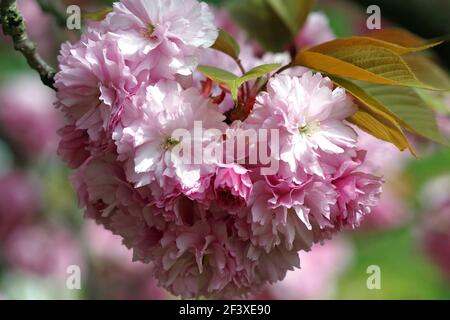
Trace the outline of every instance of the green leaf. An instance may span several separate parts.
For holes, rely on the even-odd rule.
[[[432,64],[429,60],[423,57],[407,55],[406,54],[423,50],[441,42],[428,43],[424,45],[405,47],[397,43],[392,43],[382,40],[369,37],[349,37],[351,38],[337,39],[299,52],[294,60],[294,65],[304,66],[325,73],[343,78],[358,80],[379,84],[422,88],[433,90],[446,90],[447,83],[443,82],[442,73],[437,66],[432,70],[423,66]]]
[[[408,149],[410,150],[412,154],[415,154],[414,150],[408,141],[401,127],[400,121],[395,114],[369,94],[360,86],[350,81],[340,78],[332,77],[333,82],[347,90],[347,92],[353,95],[360,110],[348,120],[350,121],[368,133],[382,140],[392,143],[401,150]]]
[[[349,51],[353,53],[359,49],[370,48],[382,48],[387,49],[398,55],[409,53],[422,51],[436,46],[442,44],[442,40],[427,42],[421,42],[412,40],[400,39],[396,42],[389,42],[394,40],[386,37],[385,40],[384,34],[380,34],[381,32],[371,34],[370,36],[355,36],[337,39],[323,43],[308,49],[308,50],[329,55],[338,58],[345,57]]]
[[[239,59],[240,49],[240,47],[236,40],[228,33],[220,28],[219,33],[219,35],[215,43],[212,47],[212,48],[222,52],[228,55],[234,59],[237,60]]]
[[[429,42],[406,30],[401,29],[397,28],[386,28],[388,29],[377,30],[369,33],[365,35],[365,36],[400,45],[400,46],[412,48],[416,47],[417,48],[422,47],[428,44]]]
[[[96,21],[101,21],[105,19],[108,14],[112,11],[112,7],[106,7],[104,8],[94,12],[86,12],[82,14],[83,18],[83,19],[87,20]]]
[[[357,126],[364,131],[377,138],[391,143],[395,145],[399,150],[405,150],[407,147],[411,152],[412,154],[416,154],[410,145],[402,130],[395,122],[391,121],[386,121],[386,118],[381,117],[377,117],[376,114],[361,110],[360,110],[348,119],[349,121]]]
[[[381,49],[376,51],[370,50],[364,52],[358,51],[355,63],[348,62],[325,54],[309,51],[303,51],[297,54],[293,64],[297,66],[302,66],[316,70],[329,75],[381,84],[398,85],[398,80],[412,84],[418,82],[412,75],[399,56],[393,55],[389,50]]]
[[[242,84],[248,81],[253,80],[259,78],[280,68],[282,66],[279,64],[265,64],[256,67],[245,73],[238,81]]]
[[[256,79],[281,67],[281,64],[265,64],[256,67],[247,72],[241,77],[238,76],[225,70],[209,66],[199,66],[197,69],[207,77],[221,84],[224,84],[228,86],[231,92],[233,99],[237,101],[238,91],[239,87],[248,81]]]
[[[420,96],[423,101],[436,112],[441,114],[450,115],[450,109],[448,104],[446,101],[446,93],[436,91],[432,91],[421,89],[415,89],[416,93]]]
[[[305,22],[309,13],[313,7],[314,1],[312,0],[267,0],[269,4],[288,28],[290,31],[292,36],[295,37]]]
[[[418,94],[415,90],[411,88],[379,85],[361,82],[357,82],[358,87],[359,86],[372,97],[393,113],[401,122],[402,126],[413,133],[417,134],[442,144],[446,145],[450,145],[448,140],[442,136],[436,121],[436,114]]]
[[[236,21],[248,34],[252,38],[258,41],[265,49],[275,52],[282,51],[289,44],[299,31],[312,6],[313,0],[244,0],[239,1],[233,1],[230,7],[230,11],[233,17]]]
[[[447,73],[432,61],[426,57],[415,54],[413,55],[407,55],[402,57],[407,63],[410,68],[417,78],[420,81],[443,91],[447,91],[450,90],[450,80]]]
[[[205,75],[205,76],[218,83],[227,85],[229,88],[232,96],[234,100],[237,100],[239,84],[239,76],[236,75],[225,70],[209,66],[199,66],[198,71]]]
[[[198,67],[198,70],[209,78],[215,81],[223,83],[233,81],[237,81],[240,77],[232,73],[222,69],[209,66],[204,66],[202,65]]]
[[[434,112],[421,97],[415,89],[404,87],[381,85],[373,84],[360,81],[349,81],[341,78],[331,77],[334,82],[345,89],[354,96],[360,108],[360,110],[372,116],[375,120],[371,119],[371,124],[362,124],[364,115],[360,116],[355,123],[364,130],[383,140],[391,142],[402,150],[406,147],[413,151],[403,134],[402,128],[416,134],[445,145],[449,145],[449,141],[441,135],[436,120],[436,115]],[[384,126],[389,133],[380,134],[380,129],[368,131],[366,126],[370,125],[372,130],[376,120],[379,122],[379,126]]]

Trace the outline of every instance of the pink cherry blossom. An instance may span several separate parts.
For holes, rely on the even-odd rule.
[[[343,88],[336,88],[329,78],[303,69],[272,77],[262,91],[249,94],[242,89],[240,99],[248,108],[248,118],[234,121],[224,113],[235,106],[226,87],[214,83],[195,70],[198,61],[239,74],[243,72],[233,59],[210,48],[218,35],[208,5],[192,0],[121,0],[103,22],[91,25],[76,44],[64,44],[60,55],[60,71],[57,76],[58,104],[69,120],[62,130],[58,153],[75,171],[72,180],[86,215],[111,232],[132,252],[132,259],[149,265],[148,274],[172,294],[187,298],[201,297],[232,298],[256,292],[267,284],[282,280],[288,271],[300,266],[299,251],[310,251],[314,243],[322,242],[341,230],[355,228],[372,210],[380,197],[382,180],[371,173],[375,170],[366,164],[365,151],[357,146],[358,135],[346,121],[357,109]],[[259,54],[242,33],[238,40],[242,48],[240,58],[245,70],[267,63],[289,64],[290,54]],[[257,136],[257,141],[244,143],[242,150],[228,149],[228,143],[234,143],[248,132],[269,129],[269,137]],[[261,155],[251,162],[255,150],[280,151],[269,154],[268,159],[277,165],[273,172],[264,171],[266,163]],[[268,144],[279,133],[278,145]],[[113,259],[128,259],[119,255]]]
[[[242,209],[246,206],[248,199],[252,189],[252,182],[248,174],[246,169],[236,164],[230,165],[219,165],[214,180],[214,191],[216,196],[216,200],[219,206],[220,206],[231,211]]]
[[[131,72],[130,68],[126,65],[125,60],[118,48],[117,42],[91,29],[82,35],[81,40],[75,44],[66,43],[62,45],[59,61],[60,70],[55,77],[55,85],[57,89],[58,105],[73,125],[82,130],[86,130],[91,140],[98,141],[102,139],[104,134],[114,125],[115,118],[120,113],[126,99],[136,91],[138,84],[136,78]]]
[[[121,125],[116,128],[113,137],[116,143],[120,161],[127,161],[127,178],[138,187],[155,184],[162,190],[161,196],[167,196],[172,193],[183,192],[187,194],[193,193],[204,188],[206,181],[215,171],[214,163],[215,159],[204,158],[200,151],[221,136],[196,136],[195,127],[196,123],[200,125],[203,130],[213,129],[218,130],[219,134],[226,129],[225,118],[209,100],[204,98],[196,88],[184,90],[177,82],[161,81],[154,86],[148,86],[143,93],[132,100],[132,105],[127,107],[123,112]],[[178,137],[172,136],[175,132],[183,129],[189,136]],[[196,157],[202,157],[199,162]]]
[[[155,269],[155,274],[161,285],[169,289],[172,293],[186,297],[194,297],[200,294],[209,297],[234,297],[258,290],[264,283],[280,281],[285,275],[286,271],[298,265],[298,257],[295,250],[288,250],[282,245],[276,246],[268,252],[250,244],[233,227],[234,221],[239,220],[238,216],[230,214],[226,211],[206,211],[200,204],[184,199],[181,204],[179,213],[184,217],[185,223],[181,225],[168,224],[155,250],[149,250]]]
[[[135,211],[141,211],[144,206],[145,200],[145,195],[142,195],[127,182],[122,167],[115,160],[115,156],[109,155],[102,158],[89,158],[82,166],[77,169],[72,177],[73,183],[77,189],[79,198],[80,205],[86,208],[86,215],[91,218],[108,225],[115,212],[119,212],[124,211],[130,214]]]
[[[356,111],[351,99],[342,88],[333,88],[331,81],[318,73],[307,72],[299,78],[281,75],[271,79],[268,84],[268,91],[259,95],[253,112],[246,120],[247,126],[252,128],[275,129],[279,130],[280,141],[279,152],[279,160],[288,163],[291,171],[295,173],[300,168],[309,174],[314,174],[323,177],[324,173],[320,163],[320,151],[331,154],[341,154],[345,152],[345,148],[351,148],[355,146],[357,137],[356,133],[344,120]]]
[[[334,184],[338,193],[337,205],[332,212],[331,218],[335,227],[339,230],[345,227],[355,228],[359,226],[365,216],[371,213],[372,208],[376,206],[382,191],[381,186],[382,180],[374,176],[360,172],[355,172],[348,175],[341,177],[334,181]]]
[[[200,213],[194,204],[186,203],[185,214],[190,216],[193,220],[192,225],[186,224],[181,226],[171,225],[165,232],[160,241],[160,246],[152,254],[155,265],[155,273],[160,284],[167,288],[176,295],[181,295],[185,297],[193,297],[200,293],[208,296],[226,290],[226,286],[233,286],[233,282],[238,282],[239,273],[247,272],[238,260],[238,254],[227,239],[227,229],[224,221],[206,221],[198,220]]]
[[[58,155],[72,168],[76,168],[83,164],[90,156],[89,147],[89,137],[86,130],[77,129],[75,125],[68,125],[58,131],[61,137],[60,142],[58,146]]]
[[[135,189],[124,180],[124,173],[117,165],[106,159],[90,159],[78,169],[75,180],[82,203],[87,209],[87,214],[94,218],[116,234],[122,237],[126,246],[133,249],[133,259],[147,263],[151,262],[154,267],[153,273],[160,284],[176,295],[180,295],[187,298],[200,295],[216,297],[225,296],[231,297],[255,291],[268,281],[274,282],[283,278],[286,271],[298,264],[297,250],[289,250],[283,245],[275,246],[268,252],[255,246],[249,247],[247,240],[232,226],[242,218],[219,209],[210,212],[201,203],[182,197],[177,199],[172,209],[160,209],[147,205],[145,188]]]
[[[165,226],[164,217],[160,214],[154,214],[161,211],[147,204],[152,201],[148,190],[136,189],[126,180],[124,170],[120,163],[116,162],[115,157],[109,156],[101,158],[91,158],[78,168],[72,178],[73,184],[77,190],[80,206],[84,208],[87,217],[93,219],[115,234],[123,238],[123,244],[133,250],[133,259],[148,263],[148,251],[161,236],[159,231],[152,227],[156,225]]]
[[[309,250],[313,240],[312,234],[294,211],[304,204],[305,193],[301,187],[291,190],[287,190],[291,185],[281,182],[284,186],[277,185],[276,190],[267,182],[262,180],[254,183],[254,185],[249,208],[239,214],[242,220],[237,222],[237,225],[240,237],[250,240],[254,247],[263,249],[267,254],[277,247],[281,247],[288,251]],[[276,193],[280,188],[286,192],[285,198]],[[287,200],[289,204],[285,203]]]
[[[383,179],[367,172],[363,170],[366,156],[366,151],[362,150],[354,150],[346,155],[334,156],[326,155],[323,160],[329,171],[329,178],[337,194],[336,203],[332,208],[329,220],[333,226],[331,229],[327,227],[321,230],[319,237],[328,238],[327,233],[331,231],[333,233],[346,229],[353,229],[360,226],[364,218],[371,213],[374,207],[378,204],[382,191]]]
[[[116,40],[123,56],[134,63],[137,69],[148,72],[151,79],[157,80],[161,78],[174,79],[174,74],[191,75],[197,65],[198,48],[206,48],[213,45],[218,35],[218,31],[213,22],[214,17],[207,4],[192,0],[156,0],[151,2],[143,0],[124,0],[114,4],[113,10],[107,17],[102,25],[103,32],[109,32]]]

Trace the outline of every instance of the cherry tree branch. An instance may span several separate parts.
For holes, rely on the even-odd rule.
[[[55,71],[39,54],[36,49],[36,44],[31,41],[28,36],[26,30],[23,17],[18,8],[15,0],[0,0],[0,22],[1,22],[4,34],[11,36],[13,41],[15,50],[19,51],[26,59],[30,67],[38,72],[43,83],[54,90],[54,82]]]

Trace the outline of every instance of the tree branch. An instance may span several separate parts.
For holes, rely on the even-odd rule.
[[[0,0],[0,16],[3,32],[11,37],[13,41],[15,50],[19,51],[26,59],[30,67],[38,72],[43,83],[53,89],[55,89],[54,84],[54,80],[55,72],[53,68],[45,62],[43,58],[39,54],[36,49],[36,45],[30,40],[27,34],[23,18],[18,8],[15,0]]]

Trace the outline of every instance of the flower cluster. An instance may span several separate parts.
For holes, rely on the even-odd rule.
[[[199,61],[210,61],[214,65],[222,63],[219,51],[216,60],[210,47],[218,36],[213,14],[206,4],[191,0],[121,0],[102,22],[90,26],[76,44],[63,44],[59,58],[60,70],[56,77],[58,105],[68,119],[68,124],[61,131],[60,155],[75,171],[73,181],[86,214],[122,238],[125,245],[133,250],[134,260],[152,264],[152,273],[161,285],[172,293],[186,298],[200,296],[214,297],[243,295],[284,278],[287,271],[299,266],[298,250],[309,251],[313,243],[320,242],[344,228],[356,228],[376,204],[381,192],[381,179],[358,169],[364,164],[365,152],[356,146],[358,136],[345,120],[357,110],[343,88],[336,88],[328,78],[313,72],[285,73],[272,76],[265,89],[252,96],[241,90],[239,103],[234,103],[227,88],[212,83],[195,70]],[[251,45],[247,45],[249,61],[244,63],[245,69],[266,61],[286,59],[286,54],[258,57]],[[244,116],[232,118],[229,111],[245,108]]]

